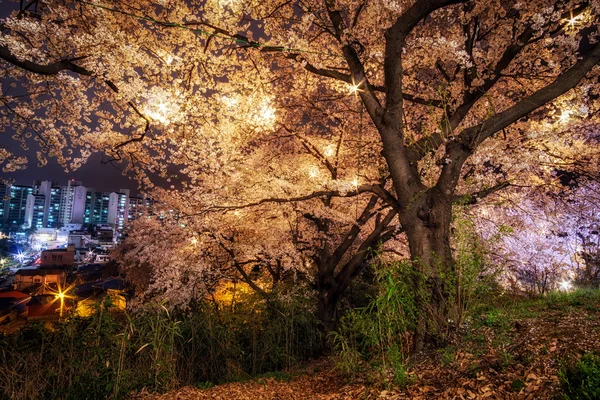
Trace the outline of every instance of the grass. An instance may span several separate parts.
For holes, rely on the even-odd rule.
[[[600,290],[581,289],[569,292],[554,292],[550,293],[540,301],[545,305],[553,309],[560,310],[565,310],[571,307],[581,307],[594,311],[600,302]]]
[[[442,362],[444,366],[447,366],[453,363],[455,358],[456,348],[453,346],[448,346],[446,347],[438,350],[439,353],[441,357]]]
[[[574,365],[565,367],[560,371],[559,375],[563,387],[565,399],[582,400],[587,400],[600,399],[600,356],[592,353],[584,354]]]
[[[481,357],[492,349],[500,356],[501,361],[499,367],[504,368],[515,362],[520,362],[526,365],[531,364],[534,354],[521,354],[517,348],[513,348],[513,342],[518,335],[518,331],[526,320],[541,318],[550,322],[558,322],[566,314],[576,308],[592,312],[584,318],[594,321],[599,319],[595,312],[600,309],[600,290],[580,289],[568,292],[552,292],[545,296],[536,298],[501,299],[497,304],[484,304],[474,308],[471,315],[471,323],[468,325],[464,337],[464,346],[477,357]],[[448,348],[438,350],[444,367],[451,364],[451,355]],[[549,351],[547,347],[543,346],[538,350],[540,355],[545,355]]]

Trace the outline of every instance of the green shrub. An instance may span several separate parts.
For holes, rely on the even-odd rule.
[[[562,369],[559,374],[563,387],[565,399],[576,400],[587,400],[600,399],[600,356],[590,353],[586,354],[573,365]]]
[[[350,375],[354,375],[363,370],[366,362],[383,369],[384,375],[391,373],[393,383],[400,386],[406,385],[409,381],[405,363],[406,356],[409,351],[407,333],[414,328],[416,318],[415,295],[410,284],[413,278],[414,271],[410,263],[382,263],[377,265],[375,277],[378,288],[378,293],[369,303],[366,307],[350,310],[341,320],[336,331],[331,333],[329,337],[338,355],[338,367]]]
[[[94,314],[87,318],[70,316],[48,328],[41,325],[28,326],[18,334],[0,336],[0,398],[21,399],[57,398],[62,399],[113,399],[125,397],[128,393],[145,388],[149,391],[165,392],[181,385],[198,385],[208,387],[208,381],[217,383],[239,379],[247,379],[265,372],[285,369],[320,352],[322,345],[318,321],[306,296],[289,296],[295,300],[281,301],[275,297],[268,305],[264,299],[249,295],[243,301],[227,306],[206,302],[196,304],[186,313],[169,311],[163,305],[149,305],[142,311],[131,314],[115,311],[109,301],[102,304]],[[276,376],[284,379],[283,373]]]

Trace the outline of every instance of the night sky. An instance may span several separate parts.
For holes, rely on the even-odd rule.
[[[98,189],[100,191],[116,191],[123,188],[130,189],[133,193],[137,192],[137,183],[130,179],[121,175],[121,171],[109,165],[105,165],[101,162],[102,156],[98,154],[91,157],[86,164],[76,171],[66,173],[60,165],[53,158],[49,158],[48,164],[42,168],[37,168],[36,161],[35,150],[28,153],[22,152],[20,154],[26,154],[31,159],[27,169],[11,173],[4,173],[0,172],[0,178],[5,179],[11,179],[15,180],[17,184],[31,185],[34,180],[49,180],[58,182],[60,186],[66,185],[67,180],[74,179],[81,182],[86,187]],[[10,138],[11,134],[9,131],[0,134],[0,147],[8,143],[14,148],[14,141]]]
[[[135,192],[137,188],[136,182],[122,175],[120,170],[108,164],[102,164],[102,154],[95,154],[90,157],[87,163],[78,170],[67,173],[53,158],[49,158],[46,167],[37,168],[36,150],[37,146],[33,140],[28,143],[30,150],[26,152],[19,148],[19,144],[12,139],[13,132],[9,126],[5,132],[0,132],[0,146],[9,149],[18,155],[27,155],[29,162],[27,169],[11,173],[0,172],[0,179],[13,179],[18,184],[30,185],[35,180],[49,180],[58,182],[61,186],[66,184],[67,180],[74,179],[82,182],[84,186],[94,188],[103,191],[115,191],[122,188],[126,188]],[[4,0],[0,0],[0,19],[4,18],[9,15],[12,10],[18,9],[20,3]]]

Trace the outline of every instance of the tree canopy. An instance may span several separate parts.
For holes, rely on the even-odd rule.
[[[495,206],[514,209],[514,204],[574,189],[575,183],[560,184],[566,173],[579,182],[597,179],[599,80],[598,1],[348,0],[239,0],[137,1],[25,0],[1,23],[0,54],[2,65],[1,125],[14,128],[13,138],[25,148],[36,147],[38,164],[53,156],[66,168],[77,168],[96,151],[154,192],[177,221],[166,228],[164,222],[145,221],[138,232],[161,231],[161,237],[138,236],[136,261],[156,266],[153,281],[164,291],[166,282],[179,282],[191,291],[200,290],[189,283],[190,275],[233,269],[257,291],[266,291],[252,280],[251,269],[263,269],[275,284],[291,274],[310,274],[319,294],[319,316],[328,324],[334,321],[340,296],[381,247],[401,257],[410,257],[426,279],[423,284],[432,295],[423,303],[440,324],[447,319],[447,288],[442,278],[455,268],[451,243],[452,204],[475,205],[492,195],[511,194]],[[3,148],[3,171],[22,168],[26,161]],[[171,188],[154,186],[158,177],[171,182]]]

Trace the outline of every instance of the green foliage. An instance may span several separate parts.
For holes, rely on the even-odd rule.
[[[456,348],[452,346],[448,346],[446,347],[438,350],[439,355],[440,354],[442,362],[444,366],[447,366],[453,363],[455,358]]]
[[[298,362],[316,355],[322,350],[322,340],[318,322],[307,296],[286,296],[287,300],[278,300],[276,296],[268,302],[254,294],[241,294],[234,303],[228,305],[209,303],[196,304],[192,312],[182,317],[182,338],[178,343],[181,354],[179,361],[180,377],[184,382],[195,382],[204,381],[219,382],[246,379],[265,372],[289,368]]]
[[[198,382],[196,385],[197,388],[203,390],[209,389],[215,386],[212,382],[208,381],[203,381],[205,382]]]
[[[318,323],[311,308],[301,300],[273,300],[269,303],[254,296],[249,296],[243,301],[227,307],[207,302],[195,305],[189,313],[174,313],[159,305],[149,305],[141,312],[130,314],[114,311],[109,301],[103,303],[91,317],[68,317],[48,328],[42,325],[30,326],[20,333],[0,338],[0,398],[25,399],[58,398],[63,399],[110,399],[122,398],[132,391],[145,390],[163,392],[182,385],[193,385],[208,389],[213,383],[244,379],[269,371],[285,369],[318,353],[322,345]],[[289,379],[284,373],[271,376],[276,379]]]
[[[376,276],[379,291],[375,297],[366,307],[349,311],[340,321],[337,331],[330,333],[330,339],[339,357],[339,368],[349,374],[353,375],[363,370],[366,363],[379,366],[385,372],[391,373],[393,383],[402,386],[409,382],[409,378],[406,368],[405,361],[408,350],[408,338],[407,333],[414,328],[416,319],[415,294],[410,284],[414,278],[414,270],[409,263],[382,263],[377,265]]]
[[[292,379],[292,375],[288,373],[280,371],[276,371],[272,372],[268,372],[260,375],[256,377],[256,381],[263,382],[267,380],[274,380],[280,382],[288,382]]]
[[[559,375],[563,387],[565,399],[576,400],[591,400],[600,398],[600,356],[590,353],[583,356],[575,365],[564,368],[560,371]]]
[[[175,386],[173,347],[178,330],[177,324],[167,312],[157,312],[141,317],[131,318],[124,314],[115,314],[109,299],[89,318],[69,317],[49,328],[43,325],[34,325],[17,334],[4,337],[1,348],[5,349],[0,355],[0,397],[36,399],[40,398],[91,399],[118,398],[133,390],[146,387],[150,390],[169,390]]]
[[[398,263],[385,263],[380,256],[374,266],[377,291],[367,306],[349,311],[340,321],[337,331],[329,335],[339,357],[339,368],[351,375],[363,369],[365,364],[370,364],[393,376],[392,382],[404,386],[409,380],[406,371],[406,356],[412,349],[411,333],[415,332],[417,325],[424,327],[429,336],[436,339],[438,344],[447,342],[472,314],[473,310],[494,300],[499,290],[496,278],[499,272],[488,265],[486,251],[476,233],[474,223],[459,209],[453,222],[453,232],[454,262],[449,265],[438,265],[439,276],[427,279],[418,261],[409,261]],[[497,310],[488,309],[479,318],[479,323],[497,327],[507,327],[508,319]],[[448,347],[440,351],[442,362],[447,365],[454,361],[454,349]],[[433,285],[443,293],[433,296]]]
[[[418,261],[413,262],[414,270],[412,274],[412,289],[415,294],[416,306],[420,311],[420,328],[422,335],[432,339],[438,345],[445,345],[452,341],[458,330],[472,315],[472,310],[480,305],[493,303],[502,291],[497,278],[502,271],[488,262],[488,253],[486,247],[477,234],[473,220],[466,213],[464,208],[457,206],[453,213],[451,245],[453,249],[452,260],[448,261],[441,257],[434,264],[434,270],[436,274],[427,277],[419,270],[427,271],[428,266],[420,266]]]
[[[472,312],[475,327],[485,326],[493,328],[499,328],[496,330],[505,330],[509,329],[511,320],[506,310],[492,305],[479,304],[479,306],[474,308]]]
[[[347,375],[353,377],[363,371],[365,362],[363,355],[358,349],[360,337],[360,330],[359,326],[362,325],[362,321],[356,319],[361,318],[360,314],[354,312],[350,312],[344,317],[340,323],[337,331],[333,331],[329,333],[329,338],[338,356],[337,368],[344,372]]]
[[[501,271],[491,267],[487,260],[487,250],[477,233],[473,220],[467,216],[462,208],[456,207],[454,211],[452,243],[454,248],[454,266],[445,276],[445,282],[448,288],[449,297],[448,302],[452,307],[449,317],[454,322],[456,327],[460,327],[475,307],[482,304],[491,304],[500,291],[497,279]]]
[[[578,289],[576,290],[567,292],[557,291],[551,292],[542,300],[549,308],[559,309],[576,306],[583,306],[595,310],[600,304],[600,291],[592,289]]]

